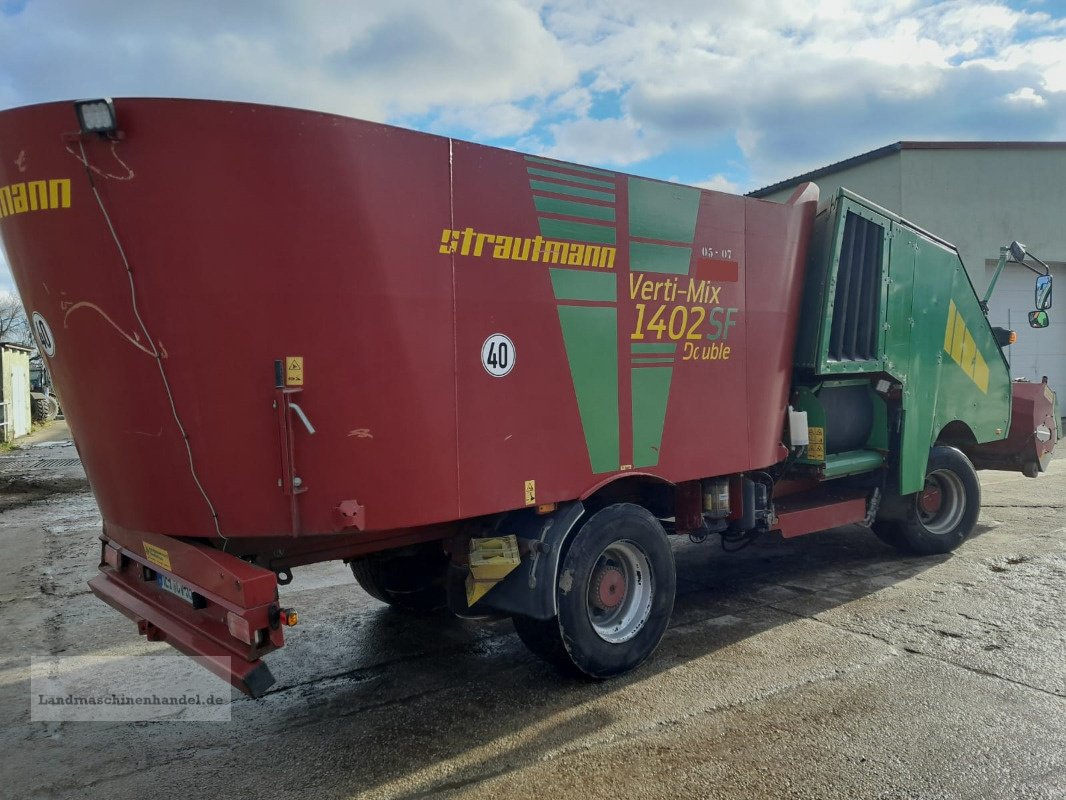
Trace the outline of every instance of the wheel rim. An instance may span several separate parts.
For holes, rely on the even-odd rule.
[[[587,592],[587,604],[589,619],[596,634],[607,643],[616,644],[632,639],[644,626],[650,615],[654,593],[654,578],[647,555],[634,541],[620,540],[607,546],[599,556],[590,576]]]
[[[939,536],[953,532],[961,521],[965,511],[965,490],[961,478],[951,470],[937,470],[926,476],[924,489],[917,494],[915,502],[918,518],[927,531]]]

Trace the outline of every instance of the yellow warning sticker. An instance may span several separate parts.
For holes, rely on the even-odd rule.
[[[145,554],[149,561],[168,571],[172,571],[172,569],[168,551],[162,548],[153,545],[147,542],[142,541]]]
[[[525,505],[536,505],[536,495],[535,480],[527,480],[524,487],[525,495]]]
[[[286,386],[304,386],[304,371],[303,362],[304,360],[302,356],[291,356],[285,358],[286,370],[286,378],[285,382]]]
[[[807,453],[807,458],[810,460],[824,461],[825,457],[824,432],[824,428],[818,427],[809,427],[809,441]]]

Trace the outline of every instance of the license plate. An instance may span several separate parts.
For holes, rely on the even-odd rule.
[[[195,592],[190,588],[166,575],[157,574],[156,579],[157,585],[162,589],[180,598],[191,605],[195,608],[202,608],[205,604],[203,597]]]

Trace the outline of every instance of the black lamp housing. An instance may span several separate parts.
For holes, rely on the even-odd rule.
[[[74,105],[81,132],[85,134],[93,133],[102,136],[110,136],[118,131],[117,120],[114,104],[111,98],[96,99],[76,101]]]

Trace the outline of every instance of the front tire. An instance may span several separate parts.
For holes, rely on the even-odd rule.
[[[963,453],[953,447],[937,446],[931,449],[924,488],[911,495],[887,495],[878,519],[874,524],[874,531],[883,541],[904,552],[919,555],[943,554],[953,551],[971,534],[979,516],[981,499],[980,484],[973,466]]]
[[[514,617],[515,628],[523,642],[538,656],[561,669],[595,679],[605,679],[626,673],[643,663],[655,650],[669,625],[676,589],[676,573],[672,551],[663,527],[645,508],[630,504],[616,504],[597,512],[581,527],[563,558],[556,581],[557,617],[545,621]]]

